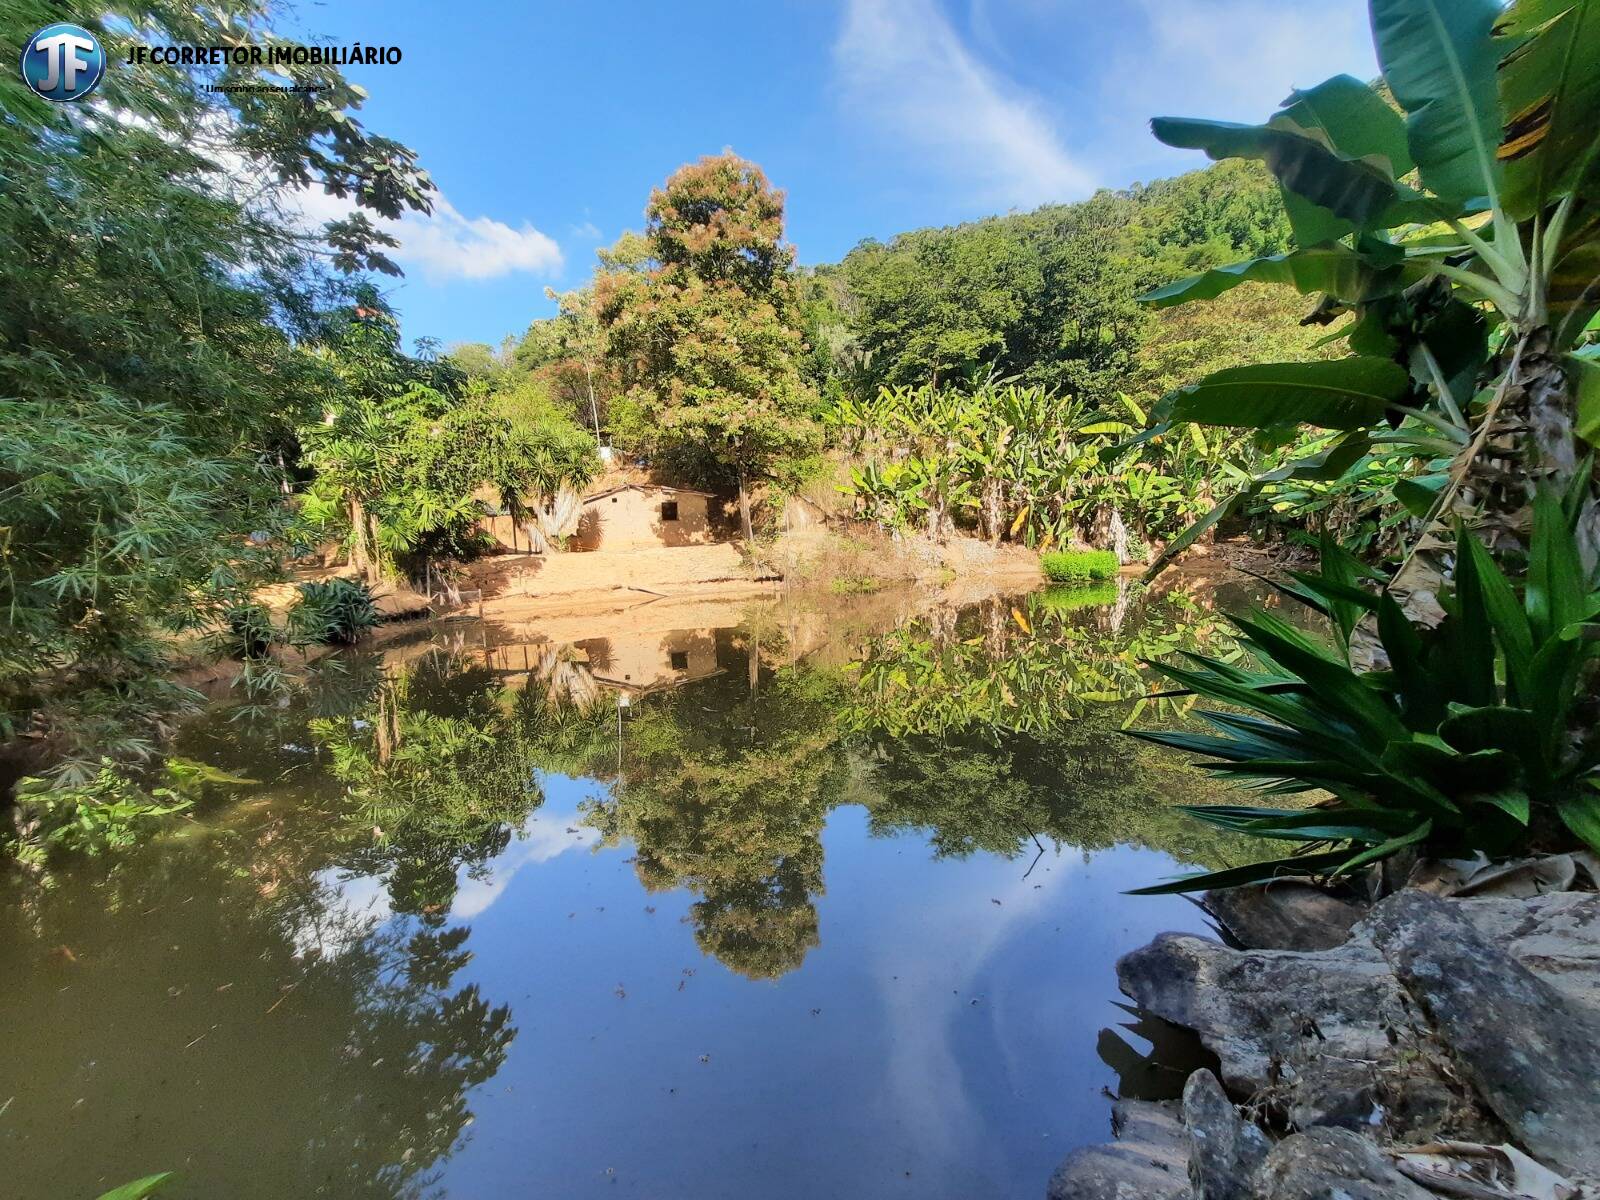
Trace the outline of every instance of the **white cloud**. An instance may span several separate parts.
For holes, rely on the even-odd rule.
[[[1125,122],[1141,124],[1152,115],[1198,116],[1251,122],[1265,120],[1294,87],[1310,87],[1339,72],[1369,79],[1377,74],[1366,7],[1356,0],[1314,5],[1287,4],[1278,0],[1130,0],[1121,32],[1122,42],[1109,57],[1102,87],[1107,106],[1122,112]]]
[[[431,214],[408,212],[399,221],[387,220],[367,211],[367,218],[401,243],[390,255],[404,267],[417,268],[431,283],[456,279],[483,280],[520,272],[554,276],[560,272],[564,258],[556,240],[525,222],[516,228],[488,216],[467,217],[441,193],[436,193]],[[356,209],[352,202],[333,197],[316,188],[297,192],[292,202],[311,226],[350,215]]]
[[[408,213],[394,231],[401,244],[395,256],[400,262],[419,266],[427,278],[435,281],[450,278],[487,279],[517,272],[556,274],[562,266],[562,254],[555,240],[524,221],[517,229],[487,216],[465,217],[441,194],[436,197],[431,215]]]
[[[434,193],[431,213],[408,211],[398,220],[387,219],[369,210],[360,210],[352,199],[335,197],[316,185],[284,189],[263,181],[262,171],[237,150],[231,135],[231,117],[219,110],[211,113],[191,147],[204,152],[219,169],[219,186],[245,205],[263,204],[312,233],[328,222],[362,211],[369,221],[399,241],[389,255],[403,266],[418,268],[430,282],[491,279],[518,272],[557,276],[563,267],[563,256],[557,241],[525,221],[517,228],[487,216],[467,217],[440,191]],[[152,129],[150,122],[138,114],[116,111],[112,116],[127,124]]]
[[[1093,190],[1095,179],[1069,152],[1037,101],[984,65],[963,41],[934,0],[848,0],[844,26],[833,52],[844,103],[854,119],[863,117],[885,135],[903,141],[936,162],[937,171],[972,184],[974,201],[998,207],[1032,207],[1042,203],[1080,198]]]

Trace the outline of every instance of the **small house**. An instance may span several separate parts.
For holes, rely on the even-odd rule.
[[[693,489],[644,483],[624,483],[583,498],[577,532],[568,546],[574,550],[621,550],[698,545],[716,541],[721,523],[721,504],[713,494]]]

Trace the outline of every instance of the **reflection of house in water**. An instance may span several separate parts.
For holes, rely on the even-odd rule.
[[[707,629],[622,637],[593,638],[576,644],[587,656],[596,683],[635,694],[666,689],[719,673],[714,632]]]
[[[553,701],[586,708],[608,691],[639,695],[664,690],[721,673],[717,658],[715,630],[709,629],[663,631],[630,631],[563,644],[547,641],[509,643],[484,647],[480,652],[486,666],[514,687],[545,688]]]
[[[609,550],[698,545],[717,541],[722,507],[712,494],[692,489],[650,484],[628,483],[584,497],[577,532],[569,547],[574,550]]]

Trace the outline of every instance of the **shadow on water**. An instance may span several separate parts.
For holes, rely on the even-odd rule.
[[[1149,1052],[1115,1034],[1113,959],[1161,927],[1201,928],[1183,901],[1128,900],[1119,891],[1189,865],[1222,866],[1252,852],[1173,810],[1217,791],[1183,763],[1116,732],[1125,721],[1183,721],[1175,701],[1141,701],[1151,682],[1141,660],[1227,641],[1210,592],[1147,594],[1123,585],[1088,594],[1045,592],[944,609],[902,595],[756,603],[736,612],[703,603],[656,603],[533,627],[448,625],[378,652],[340,654],[279,700],[221,704],[182,735],[180,753],[248,778],[160,840],[101,861],[56,868],[46,887],[10,893],[0,940],[8,1003],[0,1011],[0,1156],[19,1195],[84,1196],[147,1171],[179,1170],[174,1196],[456,1197],[547,1194],[1032,1196],[1065,1150],[1103,1136],[1104,1087],[1160,1093],[1164,1040],[1146,1019],[1125,1026]]]

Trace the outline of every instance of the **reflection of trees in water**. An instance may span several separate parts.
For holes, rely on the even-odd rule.
[[[595,670],[604,671],[609,667],[610,643],[604,639],[593,639],[580,645],[539,644],[531,668],[549,706],[571,708],[584,712],[592,711],[609,700],[609,693],[595,679]]]
[[[592,805],[587,817],[611,844],[625,838],[636,844],[638,877],[650,888],[689,887],[700,896],[693,910],[698,944],[731,968],[759,978],[796,968],[820,937],[812,898],[822,889],[821,830],[830,809],[849,800],[866,805],[876,834],[924,829],[940,857],[986,852],[1012,856],[1052,843],[1091,849],[1129,842],[1157,846],[1189,861],[1209,863],[1228,851],[1227,840],[1199,832],[1171,804],[1210,797],[1207,780],[1116,730],[1130,707],[1105,702],[1142,696],[1149,683],[1140,661],[1215,639],[1219,625],[1182,596],[1145,606],[1114,586],[1090,596],[1052,593],[992,602],[958,614],[946,609],[875,638],[853,670],[818,670],[801,661],[751,683],[733,676],[641,702],[625,725],[621,772],[609,797]],[[726,637],[719,652],[730,664],[740,650]]]
[[[595,777],[614,785],[585,815],[609,843],[634,842],[638,877],[648,887],[690,889],[697,942],[731,968],[753,977],[773,977],[798,966],[819,937],[814,898],[822,889],[821,829],[831,808],[854,799],[867,807],[874,832],[925,830],[938,856],[988,852],[1012,856],[1049,842],[1086,848],[1136,841],[1209,866],[1227,860],[1230,844],[1172,812],[1173,801],[1210,799],[1205,779],[1116,731],[1131,706],[1105,702],[1142,696],[1150,683],[1140,660],[1203,644],[1215,651],[1220,625],[1204,606],[1180,594],[1152,602],[1126,587],[1111,585],[1089,592],[1051,592],[935,613],[875,637],[851,668],[814,668],[786,653],[781,632],[755,621],[716,637],[720,676],[637,699],[620,721],[612,694],[593,679],[596,646],[535,645],[499,674],[459,654],[428,652],[366,685],[359,705],[323,703],[310,724],[348,829],[341,864],[385,879],[394,909],[435,919],[450,906],[459,871],[484,875],[541,799],[538,771]]]
[[[461,871],[481,879],[543,799],[537,773],[588,762],[597,744],[612,745],[604,719],[597,719],[586,668],[558,647],[540,647],[519,689],[464,653],[463,645],[448,644],[393,655],[385,671],[380,655],[343,655],[313,672],[290,705],[262,714],[252,708],[189,739],[191,750],[214,760],[252,763],[264,744],[270,751],[257,777],[273,779],[271,752],[292,748],[309,756],[295,774],[297,788],[323,799],[340,846],[340,867],[384,879],[394,911],[435,916],[449,910]]]
[[[1154,677],[1142,664],[1178,650],[1211,645],[1222,633],[1221,621],[1179,592],[1154,605],[1131,600],[1129,590],[1110,586],[1081,592],[1045,591],[1019,600],[991,599],[964,614],[954,627],[948,617],[915,621],[872,642],[861,662],[845,719],[854,731],[879,737],[960,736],[976,730],[995,737],[1016,733],[1039,734],[1083,717],[1098,705],[1145,696]]]
[[[439,1196],[437,1169],[460,1144],[472,1118],[466,1094],[498,1072],[515,1032],[509,1010],[457,978],[469,958],[466,929],[441,929],[407,917],[384,921],[352,908],[338,889],[316,879],[321,859],[303,859],[278,875],[288,881],[264,894],[250,868],[261,858],[285,859],[313,841],[287,835],[274,819],[183,844],[132,851],[96,881],[77,876],[34,906],[33,927],[18,938],[0,926],[0,962],[32,958],[40,944],[71,946],[75,962],[59,970],[22,971],[11,983],[0,1026],[7,1052],[0,1064],[0,1091],[16,1096],[0,1146],[18,1195],[94,1195],[103,1189],[102,1170],[136,1174],[150,1163],[179,1168],[189,1194],[251,1197],[316,1196],[402,1200]],[[82,1030],[81,1039],[40,1038],[38,1030],[66,1027]],[[70,1113],[84,1132],[64,1137],[60,1126]],[[81,1153],[60,1155],[82,1137]]]
[[[874,831],[926,830],[937,855],[960,856],[981,851],[1011,856],[1040,849],[1045,841],[1090,850],[1126,842],[1162,849],[1190,862],[1225,861],[1239,840],[1195,832],[1174,805],[1213,798],[1217,787],[1198,773],[1119,734],[1119,726],[1142,716],[1169,722],[1184,718],[1188,702],[1144,700],[1155,678],[1144,662],[1200,646],[1227,653],[1224,625],[1205,605],[1180,591],[1154,601],[1128,585],[1109,584],[1099,588],[1037,592],[1020,602],[992,599],[965,614],[954,633],[942,624],[910,624],[876,641],[865,654],[844,719],[870,768],[869,808]]]
[[[1197,829],[1175,805],[1214,799],[1215,784],[1174,760],[1118,733],[1118,711],[1105,708],[1041,733],[970,733],[939,738],[916,736],[875,741],[866,757],[871,766],[867,805],[874,834],[925,830],[937,857],[961,857],[977,852],[1031,856],[1046,843],[1089,851],[1127,843],[1163,850],[1187,862],[1220,865],[1240,850],[1241,840]]]
[[[353,855],[348,865],[364,873],[385,876],[395,911],[432,913],[449,907],[460,869],[480,877],[543,797],[536,778],[536,739],[530,736],[527,703],[539,697],[503,688],[487,668],[466,666],[448,655],[430,655],[383,679],[360,717],[312,719],[308,728],[328,757],[330,774],[346,786],[352,813],[372,826],[371,844]]]
[[[753,977],[774,977],[796,968],[819,939],[813,897],[822,891],[821,828],[839,790],[846,763],[838,752],[837,685],[830,678],[803,670],[781,673],[751,693],[746,680],[730,674],[683,691],[651,697],[625,725],[623,766],[609,797],[591,803],[586,817],[611,844],[625,837],[636,844],[638,877],[649,887],[682,886],[699,893],[693,912],[698,943],[730,968]]]

